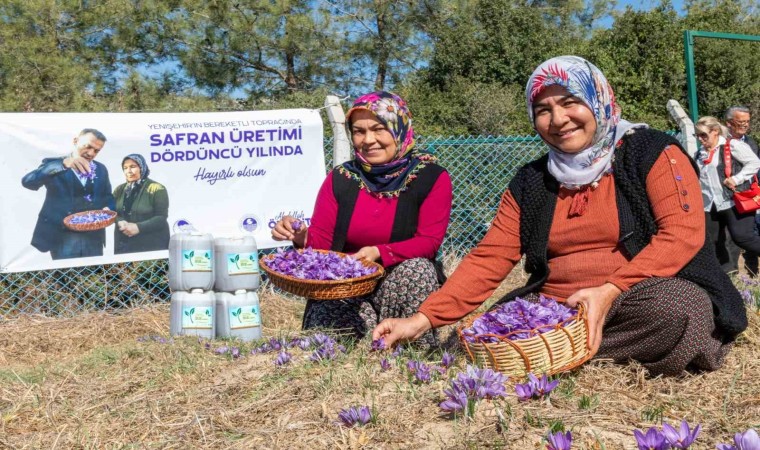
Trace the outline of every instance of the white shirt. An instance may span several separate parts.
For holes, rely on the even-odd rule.
[[[705,212],[709,212],[714,204],[717,211],[722,211],[733,207],[732,193],[722,185],[723,174],[718,174],[717,166],[723,158],[723,148],[726,142],[724,137],[720,136],[711,163],[705,166],[704,162],[710,152],[701,146],[695,158],[700,171],[700,180]],[[751,179],[760,169],[760,161],[747,144],[736,139],[731,139],[730,143],[732,159],[743,165],[742,170],[731,177],[737,186]]]

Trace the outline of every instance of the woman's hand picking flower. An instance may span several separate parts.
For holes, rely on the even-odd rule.
[[[579,304],[583,304],[588,319],[589,333],[588,339],[591,356],[595,355],[599,349],[602,338],[602,332],[606,317],[611,307],[613,302],[621,292],[618,287],[610,283],[606,283],[597,287],[581,289],[570,296],[566,301],[567,305],[574,308]]]
[[[285,216],[278,221],[272,231],[272,238],[277,241],[290,240],[292,241],[294,246],[298,248],[303,248],[305,245],[307,233],[307,227],[303,226],[301,221],[291,216]],[[294,227],[295,223],[301,224]]]
[[[404,342],[414,340],[418,338],[424,333],[432,328],[432,326],[428,318],[423,313],[417,313],[407,318],[397,318],[385,319],[373,330],[372,339],[377,340],[383,338],[387,349],[390,348],[397,342]]]

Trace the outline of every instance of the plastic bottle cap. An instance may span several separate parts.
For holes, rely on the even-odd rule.
[[[237,295],[242,295],[246,294],[247,291],[244,289],[237,289],[234,294]]]
[[[192,294],[203,294],[203,289],[197,288],[193,289],[191,291]]]

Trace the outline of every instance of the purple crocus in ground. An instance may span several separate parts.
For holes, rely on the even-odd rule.
[[[384,337],[372,341],[371,346],[371,351],[381,351],[386,349],[386,345]]]
[[[548,395],[559,383],[559,379],[550,382],[546,374],[542,375],[540,379],[531,373],[528,374],[529,382],[533,390],[535,396],[542,397]]]
[[[233,359],[237,359],[241,356],[240,351],[238,347],[233,347],[230,352]]]
[[[455,359],[453,355],[447,352],[443,352],[441,366],[445,368],[449,368],[453,363]]]
[[[482,369],[468,365],[465,373],[459,372],[455,379],[451,380],[451,389],[444,390],[444,393],[447,397],[449,401],[444,401],[439,405],[444,411],[451,412],[458,405],[466,405],[466,414],[470,416],[474,413],[474,407],[477,401],[483,399],[488,399],[505,396],[506,392],[504,384],[507,380],[507,376],[489,369]],[[467,400],[465,403],[462,398],[463,393]]]
[[[278,354],[278,356],[274,363],[278,366],[282,366],[287,364],[290,363],[290,362],[292,358],[290,354],[283,350]]]
[[[446,395],[446,399],[438,405],[443,411],[456,413],[468,410],[469,409],[474,409],[474,400],[472,400],[472,408],[470,408],[470,400],[466,392],[462,390],[460,386],[454,384],[451,389],[444,390],[444,394]]]
[[[743,433],[737,432],[734,437],[734,445],[722,443],[717,445],[717,450],[760,450],[760,437],[754,429],[750,428]]]
[[[390,370],[391,366],[390,362],[385,358],[384,358],[380,360],[380,366],[382,371],[384,372]]]
[[[393,352],[392,351],[391,356],[395,357],[399,357],[402,354],[403,350],[403,346],[399,345],[397,345]]]
[[[701,430],[701,426],[699,423],[692,431],[685,419],[680,424],[679,430],[677,430],[669,424],[665,423],[663,425],[663,434],[672,447],[679,449],[687,449],[692,444],[699,434]]]
[[[515,391],[520,401],[527,401],[533,398],[534,394],[533,389],[529,383],[522,384],[515,384]]]
[[[548,444],[547,445],[547,450],[570,450],[572,442],[572,436],[570,431],[563,433],[559,431],[555,433],[549,433],[547,437]]]
[[[340,410],[338,417],[341,424],[347,427],[353,427],[358,425],[360,426],[365,425],[372,420],[372,415],[368,406],[361,406],[359,407],[355,406]]]
[[[420,363],[414,373],[414,376],[416,380],[422,383],[430,383],[432,379],[432,375],[431,368],[427,365]]]
[[[229,349],[230,348],[226,346],[222,346],[215,349],[214,352],[215,353],[220,355],[228,353]]]
[[[530,372],[528,375],[528,382],[521,384],[515,384],[515,391],[519,400],[526,401],[532,398],[541,398],[546,396],[559,384],[559,380],[549,381],[547,376],[545,373],[540,379]]]
[[[666,450],[670,448],[670,445],[663,434],[654,427],[651,427],[645,434],[641,431],[637,429],[633,431],[637,444],[639,450]]]

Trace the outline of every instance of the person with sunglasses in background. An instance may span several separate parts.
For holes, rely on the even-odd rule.
[[[752,179],[760,168],[760,161],[747,144],[729,136],[727,128],[721,124],[717,118],[710,116],[704,116],[697,121],[695,128],[700,147],[695,159],[700,173],[700,180],[708,235],[716,246],[716,252],[720,252],[719,229],[725,226],[737,246],[746,251],[760,254],[760,238],[755,233],[755,213],[739,213],[734,206],[733,195],[734,191],[743,191],[748,189]],[[726,147],[730,152],[730,176],[726,176],[727,159],[724,154]]]
[[[751,149],[755,155],[760,156],[760,150],[757,143],[748,133],[750,128],[751,114],[750,110],[745,106],[732,106],[726,110],[724,118],[731,138],[746,143]],[[746,251],[743,255],[745,268],[750,275],[755,276],[758,274],[758,254]],[[725,240],[725,246],[733,267],[738,267],[738,260],[739,250],[735,243],[730,240]],[[760,228],[760,216],[755,215],[755,232],[757,235]],[[725,230],[722,235],[725,236]]]

